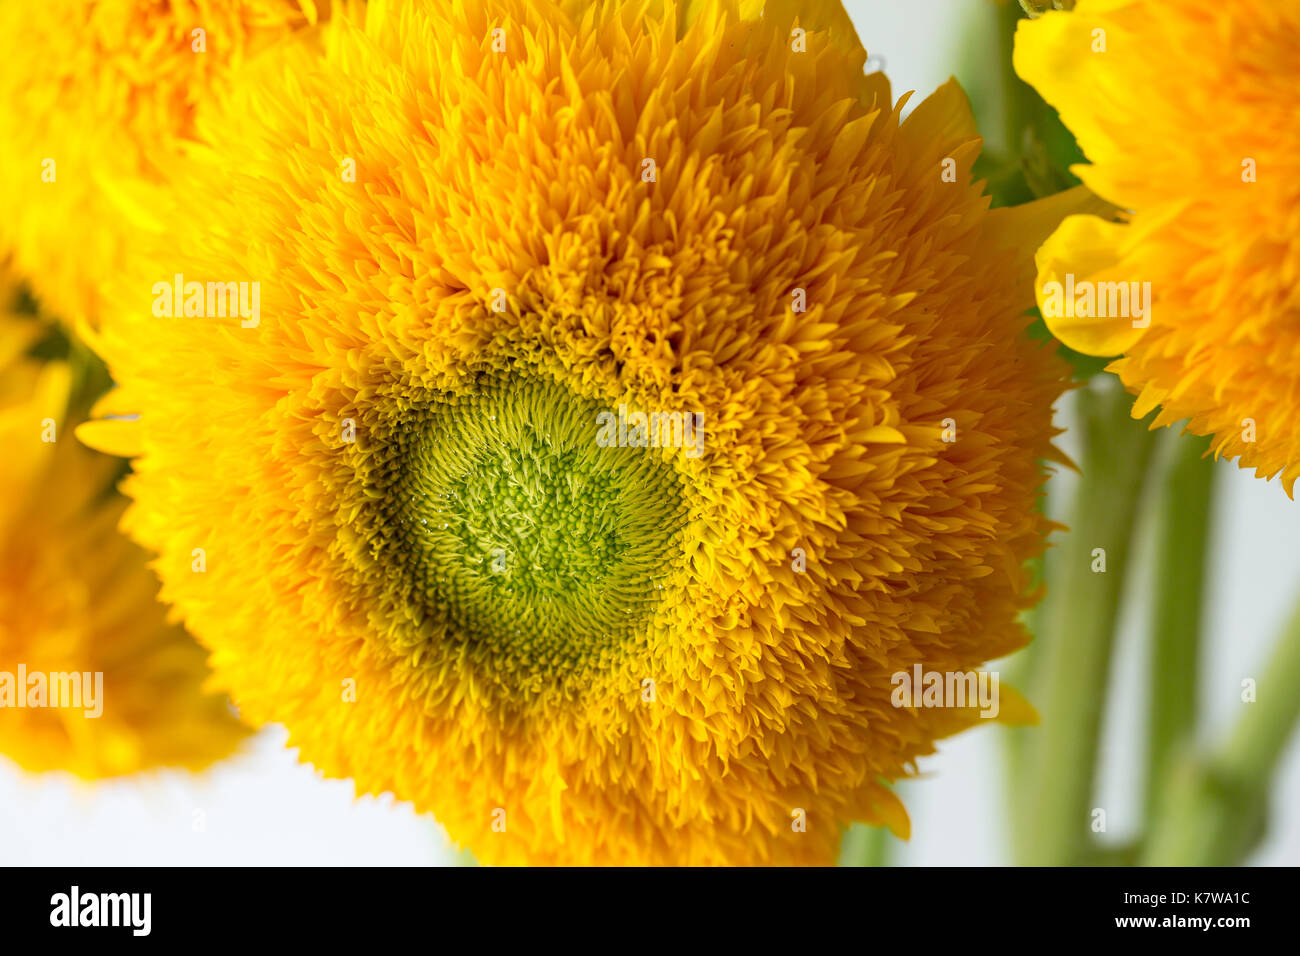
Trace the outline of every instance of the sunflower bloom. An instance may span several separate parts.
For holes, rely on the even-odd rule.
[[[865,54],[839,4],[697,4],[492,2],[371,4],[364,23],[335,21],[320,62],[298,50],[237,81],[225,111],[209,114],[152,271],[126,282],[97,342],[123,386],[104,410],[141,417],[93,422],[81,433],[96,446],[135,457],[128,528],[158,554],[165,595],[212,651],[217,677],[252,718],[285,722],[304,759],[368,792],[392,791],[435,816],[485,863],[832,863],[844,823],[863,819],[907,833],[907,816],[883,782],[908,774],[939,737],[979,722],[974,710],[893,706],[895,673],[969,671],[1028,640],[1015,618],[1033,599],[1022,564],[1042,548],[1047,525],[1035,508],[1065,364],[1025,336],[1033,251],[1071,199],[993,213],[968,172],[981,147],[963,93],[949,83],[903,120],[883,75],[863,75]],[[1032,714],[1003,689],[1002,719]],[[189,573],[194,547],[208,553],[207,574]]]
[[[0,752],[30,771],[66,770],[88,780],[163,766],[198,769],[230,753],[247,732],[231,714],[225,696],[202,690],[208,675],[204,650],[179,626],[168,621],[165,607],[157,601],[158,581],[147,567],[145,553],[116,529],[127,501],[111,488],[122,462],[79,445],[65,416],[73,377],[66,362],[38,362],[24,356],[43,330],[34,319],[0,314],[0,433],[6,453],[0,460]],[[77,675],[76,693],[60,702],[80,701],[80,707],[55,706],[55,675]]]
[[[157,226],[154,216],[166,170],[192,132],[196,108],[260,50],[305,27],[319,15],[312,0],[43,0],[0,3],[0,72],[0,183],[0,255],[12,254],[14,268],[31,284],[45,308],[63,319],[98,318],[105,281],[120,270],[140,227]]]
[[[1046,322],[1063,343],[1088,354],[1120,357],[1109,366],[1136,396],[1132,415],[1140,419],[1159,405],[1158,425],[1188,420],[1191,433],[1213,436],[1212,449],[1269,478],[1280,473],[1289,496],[1300,470],[1300,137],[1295,92],[1300,83],[1300,5],[1266,0],[1151,2],[1144,0],[1080,0],[1073,12],[1049,12],[1039,20],[1021,22],[1016,41],[1015,68],[1054,106],[1091,163],[1076,170],[1090,190],[1129,212],[1117,223],[1090,216],[1068,217],[1039,253],[1038,290]],[[1145,309],[1116,308],[1111,289],[1147,300]],[[1076,291],[1076,302],[1049,300],[1067,281]],[[1207,136],[1206,117],[1213,115],[1213,133]]]

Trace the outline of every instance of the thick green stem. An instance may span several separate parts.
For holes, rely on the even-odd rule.
[[[1300,604],[1297,604],[1274,652],[1270,663],[1257,682],[1259,696],[1255,702],[1250,703],[1238,723],[1219,762],[1222,772],[1262,784],[1275,770],[1300,717],[1300,627]]]
[[[1003,130],[1005,153],[1018,159],[1023,153],[1025,135],[1031,124],[1033,111],[1033,92],[1016,74],[1012,65],[1015,30],[1023,13],[1013,4],[1006,4],[998,9],[998,62],[1001,67],[1000,75],[1001,95],[1003,110]]]
[[[1170,457],[1165,472],[1158,520],[1152,628],[1149,661],[1151,692],[1148,705],[1148,746],[1145,791],[1148,830],[1154,823],[1163,793],[1163,783],[1180,751],[1188,746],[1195,732],[1199,701],[1198,692],[1202,610],[1215,471],[1213,459],[1204,457],[1209,447],[1208,439],[1168,432]]]
[[[1014,830],[1018,861],[1026,865],[1063,865],[1082,861],[1087,851],[1097,749],[1110,668],[1111,651],[1137,511],[1154,438],[1145,425],[1129,418],[1131,400],[1111,375],[1101,376],[1078,393],[1079,429],[1083,441],[1082,472],[1068,532],[1058,541],[1048,560],[1048,588],[1057,590],[1045,611],[1039,675],[1032,696],[1043,717],[1025,762],[1025,817]]]
[[[841,850],[839,866],[859,867],[888,866],[892,855],[894,836],[884,827],[858,823],[853,825],[846,831]]]
[[[1148,840],[1143,863],[1167,866],[1240,864],[1252,849],[1265,828],[1270,785],[1286,746],[1300,721],[1300,613],[1300,611],[1298,604],[1257,684],[1257,699],[1241,703],[1245,710],[1221,748],[1207,759],[1183,761],[1168,777],[1167,790],[1155,828]]]

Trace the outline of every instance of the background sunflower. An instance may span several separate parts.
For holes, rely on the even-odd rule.
[[[234,716],[225,697],[206,688],[205,653],[157,600],[158,582],[147,564],[149,556],[116,528],[128,502],[113,487],[123,468],[120,460],[86,449],[71,433],[104,380],[102,367],[85,353],[52,358],[51,353],[67,352],[68,341],[52,323],[16,311],[27,303],[16,282],[0,281],[0,433],[7,452],[0,464],[0,668],[15,680],[20,664],[28,674],[75,673],[85,679],[85,702],[94,696],[93,709],[8,706],[0,710],[0,753],[28,771],[64,770],[86,779],[116,776],[159,767],[199,769],[231,753],[248,731]],[[13,689],[27,696],[27,686]]]

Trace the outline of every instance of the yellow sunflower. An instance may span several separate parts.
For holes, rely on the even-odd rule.
[[[330,5],[309,0],[37,0],[0,4],[0,145],[0,255],[13,254],[15,268],[33,287],[46,308],[63,319],[98,318],[104,281],[121,269],[139,227],[153,224],[165,171],[192,132],[196,107],[258,51],[314,21]]]
[[[486,863],[831,863],[845,823],[863,819],[907,833],[906,815],[883,783],[909,773],[938,737],[978,722],[974,709],[894,706],[899,672],[966,672],[1025,643],[1016,614],[1032,602],[1022,564],[1042,548],[1047,524],[1035,508],[1065,364],[1025,336],[1033,250],[1076,196],[994,213],[968,172],[981,147],[963,93],[950,82],[904,119],[883,75],[863,75],[865,53],[838,3],[760,4],[412,2],[372,4],[364,23],[335,22],[322,60],[295,51],[238,80],[224,112],[208,114],[152,272],[126,281],[98,342],[123,387],[101,411],[141,417],[86,425],[88,442],[137,458],[128,528],[159,555],[165,594],[210,649],[219,679],[251,717],[285,722],[302,755],[330,774],[415,802]],[[1003,688],[1000,717],[1022,720],[1033,713]],[[207,574],[191,574],[192,549],[206,549]]]
[[[127,501],[111,487],[123,464],[118,459],[85,449],[73,436],[67,414],[74,378],[67,361],[36,361],[26,355],[48,329],[30,317],[6,312],[15,286],[0,281],[0,429],[5,454],[0,457],[0,753],[31,771],[66,770],[86,779],[113,776],[163,765],[198,769],[231,752],[247,732],[231,713],[224,695],[205,691],[205,653],[157,602],[158,581],[146,565],[146,554],[116,529]]]
[[[1118,223],[1082,215],[1067,219],[1039,253],[1038,293],[1048,326],[1065,344],[1091,355],[1123,355],[1110,366],[1137,396],[1132,414],[1139,419],[1160,405],[1156,425],[1188,419],[1191,432],[1213,436],[1214,454],[1234,457],[1266,478],[1280,473],[1288,495],[1300,471],[1300,268],[1300,58],[1300,4],[1257,0],[1080,0],[1073,12],[1051,12],[1019,26],[1015,52],[1016,71],[1058,110],[1090,161],[1076,170],[1091,191],[1129,211]]]

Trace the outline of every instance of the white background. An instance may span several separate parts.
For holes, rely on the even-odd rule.
[[[127,864],[450,864],[457,855],[435,823],[390,798],[355,800],[350,781],[325,781],[283,746],[284,730],[268,727],[240,755],[198,777],[167,771],[91,787],[63,775],[26,776],[0,757],[0,864],[122,865]],[[1203,679],[1209,740],[1240,708],[1237,695],[1241,677],[1256,677],[1300,584],[1300,504],[1288,499],[1276,481],[1267,483],[1220,462]],[[1009,863],[999,786],[1000,756],[998,730],[990,728],[958,736],[921,765],[926,778],[899,787],[913,820],[913,839],[896,853],[900,863],[961,865]],[[969,17],[988,14],[990,0],[851,0],[846,4],[870,53],[884,56],[896,96],[910,88],[925,96],[952,73],[960,30]],[[1141,760],[1144,667],[1141,642],[1146,590],[1139,582],[1120,633],[1102,756],[1103,778],[1096,805],[1107,808],[1112,838],[1121,839],[1138,815],[1137,769]],[[1292,748],[1275,792],[1273,828],[1252,863],[1300,864],[1300,744]],[[1144,566],[1150,548],[1142,544],[1132,559]]]

